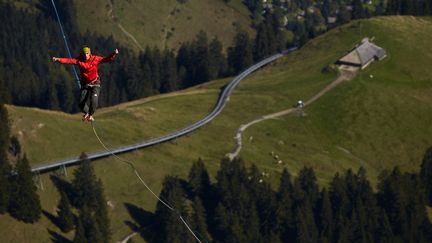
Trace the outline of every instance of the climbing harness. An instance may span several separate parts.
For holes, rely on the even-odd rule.
[[[132,162],[121,158],[112,152],[103,142],[98,135],[95,128],[94,124],[94,120],[91,124],[92,124],[93,131],[95,135],[100,143],[105,149],[108,152],[118,160],[121,162],[128,164],[133,170],[135,174],[142,183],[151,193],[160,202],[174,213],[178,215],[180,219],[194,237],[199,243],[201,243],[202,242],[193,231],[189,226],[182,216],[182,215],[166,202],[164,201],[154,193],[151,189],[145,182],[140,175]],[[61,22],[60,17],[55,4],[54,0],[51,0],[53,6],[55,11],[60,28],[69,57],[72,57],[70,51],[68,43]],[[73,67],[74,74],[76,78],[78,87],[81,88],[81,87],[77,73],[75,67]]]

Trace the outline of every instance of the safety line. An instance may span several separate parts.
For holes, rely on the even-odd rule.
[[[92,121],[92,126],[94,133],[102,146],[112,155],[117,159],[122,162],[129,164],[134,171],[135,174],[146,188],[164,205],[169,209],[179,215],[180,219],[195,238],[197,241],[201,243],[201,241],[195,234],[183,218],[180,213],[175,211],[174,208],[157,196],[150,188],[141,177],[135,167],[133,163],[130,161],[125,160],[121,158],[115,154],[111,152],[111,150],[107,148],[98,135],[94,126],[93,122]],[[72,57],[68,43],[62,25],[59,14],[56,7],[54,0],[51,0],[53,7],[55,11],[60,28],[61,32],[69,57],[72,58]],[[74,72],[78,87],[81,88],[81,87],[77,73],[75,68],[74,66],[72,67]]]
[[[57,17],[58,23],[60,27],[61,32],[69,57],[72,58],[72,57],[67,40],[62,25],[59,14],[57,10],[56,6],[54,2],[54,0],[51,0],[53,7]],[[79,88],[81,88],[80,82],[79,79],[77,72],[75,68],[75,66],[72,66],[73,71],[76,79],[76,82]]]
[[[104,143],[100,138],[95,128],[95,121],[91,122],[93,131],[100,144],[104,147],[104,149],[121,162],[128,164],[133,169],[135,174],[146,188],[150,191],[153,196],[157,198],[158,202],[159,201],[169,209],[175,213],[177,213],[180,219],[195,238],[198,242],[202,243],[201,241],[183,218],[181,214],[178,212],[171,206],[156,195],[140,176],[133,163],[133,162],[124,159],[118,156],[111,151]]]

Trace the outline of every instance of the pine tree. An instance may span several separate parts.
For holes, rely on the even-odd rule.
[[[163,54],[162,69],[161,86],[160,93],[164,93],[177,90],[179,86],[177,78],[177,66],[175,56],[172,50],[170,50],[166,49]]]
[[[111,237],[110,222],[110,221],[107,208],[107,202],[104,193],[103,185],[101,180],[99,178],[99,180],[96,185],[97,190],[94,192],[96,196],[96,201],[98,206],[95,210],[95,223],[96,223],[101,234],[102,242],[110,242]]]
[[[400,8],[399,11],[401,15],[409,15],[414,14],[414,6],[415,2],[411,0],[401,0],[400,4]]]
[[[244,229],[241,222],[247,219],[241,219],[240,215],[231,209],[229,209],[220,203],[216,208],[215,217],[216,226],[215,227],[215,237],[218,242],[248,242]]]
[[[196,38],[192,44],[192,49],[193,57],[192,61],[195,68],[195,72],[193,78],[194,84],[199,84],[208,81],[210,76],[209,69],[210,61],[208,40],[207,33],[203,31],[201,31],[197,34]]]
[[[280,180],[280,184],[279,189],[277,195],[278,206],[277,215],[277,220],[280,234],[280,238],[282,242],[290,242],[294,237],[294,228],[293,205],[293,200],[292,196],[293,192],[293,186],[291,181],[291,177],[287,169],[285,168],[282,173]]]
[[[315,174],[312,168],[308,167],[304,167],[299,173],[298,177],[296,179],[294,184],[298,184],[298,186],[304,193],[309,200],[310,204],[312,208],[315,208],[319,194],[319,191],[317,183]]]
[[[191,222],[193,222],[194,230],[195,233],[197,234],[201,241],[205,242],[209,242],[210,240],[210,236],[208,232],[206,220],[206,213],[201,201],[199,197],[195,197],[193,201],[193,212],[191,218]]]
[[[332,12],[331,14],[331,0],[324,0],[323,3],[323,4],[320,9],[323,16],[327,21],[327,18],[331,16]]]
[[[160,198],[170,205],[171,209],[162,203],[158,202],[156,209],[155,215],[158,220],[158,230],[156,234],[160,242],[169,242],[176,243],[187,242],[191,242],[193,237],[185,226],[181,222],[179,218],[180,214],[184,218],[188,219],[188,214],[185,208],[185,199],[183,190],[179,179],[171,176],[167,176],[164,180],[161,193],[160,194]]]
[[[242,212],[246,203],[248,203],[251,199],[248,191],[246,185],[249,182],[247,178],[248,176],[243,161],[240,159],[234,159],[233,161],[229,161],[226,157],[221,162],[220,168],[216,176],[217,182],[217,189],[220,200],[228,210],[232,210],[236,212]]]
[[[147,87],[141,83],[141,77],[139,71],[139,67],[138,63],[134,62],[130,63],[125,64],[125,66],[120,69],[121,71],[121,76],[123,76],[124,81],[126,85],[125,84],[125,89],[127,93],[128,99],[129,100],[137,99],[138,98],[143,97],[146,92],[147,91],[143,89],[145,88],[149,88],[151,87]]]
[[[36,191],[37,189],[34,184],[30,167],[27,159],[25,155],[22,159],[18,160],[16,167],[16,174],[13,178],[11,189],[11,195],[9,208],[9,212],[11,216],[26,223],[33,223],[39,220],[41,216],[41,207],[39,197]]]
[[[379,2],[377,6],[375,7],[374,16],[378,16],[385,15],[385,1],[383,0],[379,0]]]
[[[296,205],[294,213],[296,222],[295,221],[296,237],[296,242],[303,242],[307,243],[308,242],[312,243],[318,241],[318,230],[314,218],[313,210],[310,204],[308,199],[301,205]]]
[[[339,22],[337,23],[344,24],[351,20],[351,16],[350,12],[346,9],[346,5],[345,4],[341,4],[339,8],[337,17],[338,21]],[[391,1],[393,0],[389,0]]]
[[[428,16],[432,14],[432,0],[425,0],[423,3],[423,7],[421,8],[425,11],[424,12],[423,11],[424,15]]]
[[[95,172],[86,155],[82,153],[81,158],[82,162],[74,173],[74,178],[72,184],[75,193],[74,198],[75,205],[80,211],[80,220],[83,226],[85,238],[90,242],[109,242],[111,237],[110,224],[107,207],[107,202],[104,193],[102,181],[96,179]]]
[[[365,11],[363,7],[362,1],[360,0],[354,0],[353,3],[353,7],[352,18],[355,19],[360,19],[366,17],[365,15]]]
[[[228,61],[229,67],[232,73],[232,74],[236,74],[242,71],[253,63],[252,46],[249,36],[246,31],[239,30],[236,35],[234,39],[234,47],[229,48],[228,53]]]
[[[428,203],[428,205],[432,206],[432,147],[427,150],[425,154],[421,165],[420,176],[424,185],[426,192],[426,196]]]
[[[347,194],[346,186],[343,180],[337,172],[330,185],[329,190],[330,201],[332,206],[333,212],[333,238],[329,240],[332,242],[342,242],[347,239],[346,222],[345,218],[347,214],[349,206],[349,200]]]
[[[363,241],[369,242],[373,241],[374,235],[379,227],[379,220],[378,213],[379,215],[379,210],[376,199],[376,196],[373,191],[372,187],[367,179],[366,174],[366,170],[361,166],[355,177],[357,184],[357,198],[356,209],[359,219],[359,221],[362,226],[364,231],[362,236],[364,236]]]
[[[4,213],[7,210],[9,202],[9,194],[10,188],[9,179],[11,171],[10,164],[9,164],[6,151],[9,140],[9,127],[7,110],[6,110],[0,101],[0,214]]]
[[[395,15],[400,14],[400,10],[401,0],[389,0],[387,3],[386,14],[389,15]]]
[[[267,36],[268,42],[268,47],[269,55],[275,54],[277,51],[281,51],[283,47],[284,43],[280,43],[280,37],[281,33],[280,28],[281,30],[281,25],[279,19],[282,18],[282,14],[280,11],[276,10],[272,13],[270,12],[266,14],[264,23],[266,24],[267,33],[268,37]]]
[[[209,175],[203,162],[199,157],[198,161],[193,164],[190,170],[188,178],[188,190],[189,198],[193,198],[198,196],[203,203],[207,214],[207,224],[211,225],[214,221],[214,215],[215,211],[218,201],[216,190],[210,181]]]
[[[313,170],[305,167],[300,171],[298,177],[294,180],[293,197],[293,204],[295,224],[294,223],[295,235],[298,242],[317,242],[319,234],[315,220],[314,213],[315,208],[318,197],[318,189],[316,183],[316,179]]]
[[[22,151],[21,150],[21,146],[19,141],[17,137],[16,136],[12,136],[10,140],[10,144],[8,150],[9,154],[10,154],[15,157],[19,157],[20,156]]]
[[[59,110],[59,104],[57,94],[57,90],[55,84],[56,83],[50,83],[48,86],[48,87],[45,94],[44,93],[44,97],[42,105],[43,108],[47,108],[53,110]]]
[[[95,216],[95,215],[90,208],[86,205],[84,205],[79,211],[79,221],[77,222],[81,222],[84,230],[84,234],[85,238],[87,241],[85,242],[100,243],[105,242],[103,239],[102,234],[96,221]],[[77,225],[77,230],[79,227],[79,225]]]
[[[73,229],[74,221],[74,216],[71,210],[71,206],[68,198],[65,192],[64,191],[60,191],[60,199],[57,209],[58,207],[58,220],[60,227],[61,230],[66,233],[72,230]]]
[[[89,215],[88,220],[85,227],[86,237],[88,240],[88,242],[102,243],[104,242],[105,243],[109,241],[105,241],[101,231],[94,216],[93,215]]]
[[[214,216],[213,220],[214,228],[212,229],[214,233],[215,240],[219,241],[220,242],[226,242],[226,238],[228,235],[229,229],[232,225],[233,219],[229,214],[225,206],[221,203],[219,203],[216,207]]]
[[[83,224],[81,220],[81,217],[77,218],[75,235],[73,241],[73,243],[88,243],[88,240],[86,239],[85,232]]]
[[[226,59],[223,53],[223,48],[222,44],[217,37],[214,37],[212,41],[210,42],[209,47],[209,80],[213,80],[217,78],[223,77],[226,73],[227,66]]]
[[[57,81],[56,85],[57,95],[59,106],[59,108],[63,111],[69,112],[73,112],[76,106],[74,104],[74,92],[75,84],[61,75],[54,77]]]
[[[326,189],[323,189],[321,193],[318,205],[318,222],[319,234],[320,242],[330,242],[330,240],[334,237],[332,236],[333,230],[333,213],[332,206],[330,200],[329,194]]]
[[[201,159],[199,157],[198,161],[193,164],[190,170],[188,178],[188,184],[190,188],[192,197],[198,196],[202,199],[200,200],[205,200],[208,193],[210,193],[211,187],[210,183],[210,179],[206,168],[205,165]]]
[[[405,207],[409,218],[409,229],[408,233],[407,238],[411,242],[431,242],[432,238],[432,225],[430,220],[427,215],[426,206],[425,208],[426,203],[425,190],[422,182],[417,174],[411,174],[405,173],[406,179],[410,181],[408,183],[404,183],[407,187],[403,189],[403,193],[407,194],[408,201]]]
[[[94,169],[90,161],[87,157],[87,155],[83,153],[80,157],[81,162],[79,166],[74,173],[74,179],[72,182],[73,187],[75,192],[75,196],[73,201],[74,205],[80,208],[84,206],[94,209],[98,207],[97,202],[96,196],[94,192],[97,190],[96,179]]]
[[[4,151],[0,151],[0,214],[2,214],[7,210],[9,202],[9,197],[10,185],[9,181],[10,173],[10,166],[5,152]]]
[[[0,151],[1,151],[6,154],[6,149],[8,148],[9,142],[10,131],[9,126],[9,120],[8,113],[6,109],[3,104],[3,103],[0,102],[0,125],[1,123],[0,130]]]
[[[392,230],[396,236],[407,242],[428,242],[432,237],[431,232],[431,223],[427,215],[425,206],[426,202],[424,187],[418,175],[406,173],[402,174],[396,166],[390,174],[382,177],[379,183],[378,201],[380,207],[384,209],[388,217]]]
[[[395,167],[391,173],[386,176],[382,176],[378,185],[379,190],[377,195],[378,199],[378,203],[380,207],[384,209],[386,214],[387,215],[392,227],[392,231],[401,236],[407,233],[408,218],[404,209],[403,210],[404,205],[403,198],[398,197],[398,188],[402,181],[402,175],[398,167]]]
[[[178,51],[176,59],[178,70],[179,79],[180,79],[182,88],[188,87],[191,85],[192,79],[192,66],[191,47],[189,42],[184,42],[180,47]]]
[[[221,161],[221,165],[216,177],[217,181],[217,189],[220,200],[220,205],[216,208],[216,212],[215,216],[216,220],[216,231],[224,234],[221,241],[230,242],[258,242],[260,237],[259,220],[257,213],[256,202],[251,193],[250,190],[248,175],[243,163],[240,159],[234,159],[232,162],[225,158]]]
[[[162,72],[161,67],[162,69],[162,57],[160,49],[156,47],[154,47],[150,52],[148,55],[148,59],[151,71],[152,71],[151,79],[150,79],[153,83],[153,90],[159,92],[160,88],[161,72]]]
[[[267,181],[267,176],[266,178],[265,173],[261,173],[254,163],[249,170],[248,179],[249,181],[246,186],[249,192],[249,195],[255,205],[256,209],[251,211],[256,211],[259,219],[260,225],[259,234],[260,232],[260,238],[265,241],[269,241],[271,237],[275,236],[278,229],[278,223],[276,219],[277,217],[277,209],[279,205],[277,201],[276,194],[272,189],[270,185]]]
[[[384,210],[380,209],[379,214],[379,218],[380,218],[378,231],[376,232],[374,236],[375,240],[374,239],[375,242],[390,243],[396,242],[396,239],[393,233],[392,228],[387,215]]]
[[[257,34],[255,39],[254,48],[254,52],[253,56],[255,61],[259,61],[263,59],[270,54],[270,51],[268,47],[268,42],[269,44],[267,29],[265,24],[261,23],[257,28]]]
[[[260,228],[260,223],[258,214],[257,209],[253,200],[251,200],[247,206],[245,215],[243,215],[242,221],[246,221],[245,222],[243,226],[243,232],[245,232],[246,240],[245,242],[262,242],[262,240]]]

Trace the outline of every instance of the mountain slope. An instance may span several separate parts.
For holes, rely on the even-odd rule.
[[[237,28],[248,30],[252,35],[253,31],[250,27],[250,20],[247,9],[244,5],[235,3],[227,4],[222,0],[189,0],[184,3],[174,0],[152,1],[153,0],[127,1],[97,0],[91,1],[81,0],[74,1],[76,8],[77,21],[82,33],[88,31],[97,33],[107,36],[112,36],[123,45],[135,50],[140,50],[147,46],[157,46],[162,49],[166,47],[171,48],[177,48],[179,44],[193,39],[200,30],[206,31],[211,39],[215,35],[221,40],[225,47],[230,46]]]
[[[261,116],[289,108],[299,99],[307,100],[335,78],[335,74],[323,74],[321,70],[339,58],[365,36],[374,37],[376,43],[386,49],[388,57],[360,72],[356,79],[343,83],[305,109],[306,116],[291,115],[257,124],[246,130],[245,138],[253,137],[252,141],[245,143],[240,155],[248,164],[255,163],[271,175],[265,179],[277,183],[279,172],[286,167],[294,174],[304,165],[313,167],[322,186],[335,172],[350,168],[365,167],[372,182],[382,169],[399,165],[404,170],[417,170],[425,149],[431,145],[432,95],[432,72],[427,64],[432,62],[432,55],[426,51],[431,48],[432,22],[431,18],[395,17],[383,17],[354,22],[336,29],[313,40],[300,50],[267,67],[241,82],[232,95],[226,108],[216,120],[196,132],[168,143],[122,155],[126,159],[133,161],[146,182],[158,193],[164,175],[171,174],[186,177],[191,163],[201,157],[212,175],[218,169],[220,159],[234,148],[234,135],[239,125]],[[160,96],[99,110],[96,116],[99,135],[110,146],[120,146],[167,133],[201,118],[212,108],[220,89],[229,80],[221,80],[169,95]],[[79,115],[74,115],[8,106],[12,127],[12,132],[18,136],[32,164],[78,155],[81,151],[90,152],[103,149],[95,139],[90,126],[81,123]],[[110,213],[115,241],[132,231],[125,221],[134,222],[134,217],[128,213],[124,203],[129,203],[147,211],[153,211],[156,201],[133,174],[129,167],[113,158],[107,158],[94,163],[98,177],[103,181],[108,199],[112,205]],[[38,241],[47,241],[51,236],[44,228],[59,231],[46,217],[34,226],[23,225],[5,216],[0,216],[1,242],[28,241],[31,232],[38,230]],[[40,193],[44,209],[50,213],[54,212],[58,196],[55,187],[50,183],[49,174],[41,176],[45,188]],[[284,161],[278,165],[271,155],[272,150]],[[138,236],[133,241],[143,241]]]
[[[124,1],[102,0],[75,0],[72,4],[79,30],[82,35],[86,32],[95,33],[107,37],[112,37],[121,45],[137,52],[141,51],[147,46],[153,47],[177,49],[182,43],[193,40],[201,30],[206,31],[210,40],[216,35],[226,48],[231,47],[234,36],[239,28],[245,30],[252,36],[256,33],[251,27],[250,13],[246,6],[239,0],[233,0],[226,4],[224,0],[188,0],[182,3],[176,0],[163,0],[159,1],[147,0],[132,0]],[[15,7],[29,11],[38,11],[38,5],[42,5],[49,11],[53,11],[51,3],[38,0],[0,0],[0,2],[12,3]],[[56,1],[57,8],[61,7],[61,2]],[[71,30],[65,29],[67,37]]]
[[[432,130],[430,125],[432,102],[431,90],[432,86],[432,73],[428,65],[432,60],[432,55],[426,51],[432,47],[430,18],[425,19],[409,17],[387,17],[352,23],[347,27],[336,30],[310,43],[312,45],[318,45],[336,58],[343,53],[343,49],[350,50],[348,45],[337,45],[337,36],[345,36],[344,40],[353,39],[359,40],[363,37],[375,37],[376,43],[386,49],[388,57],[360,72],[356,79],[341,85],[305,110],[307,116],[302,118],[291,116],[265,124],[260,124],[248,131],[245,136],[263,137],[267,131],[273,135],[271,139],[258,140],[241,154],[245,158],[253,158],[260,161],[268,160],[268,154],[254,152],[257,147],[275,150],[288,164],[297,169],[305,165],[319,168],[320,173],[329,176],[337,169],[362,166],[367,168],[373,181],[382,169],[399,166],[404,170],[417,171],[425,150],[432,144],[430,137]],[[279,145],[278,141],[284,141],[285,145]]]

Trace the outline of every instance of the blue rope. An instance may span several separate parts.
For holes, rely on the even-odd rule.
[[[55,11],[60,28],[61,32],[69,57],[72,58],[72,57],[67,40],[62,25],[59,14],[57,10],[56,6],[54,2],[54,0],[51,0],[53,6]],[[73,70],[77,83],[78,87],[81,88],[80,82],[79,79],[77,72],[75,68],[75,66],[72,66]]]

